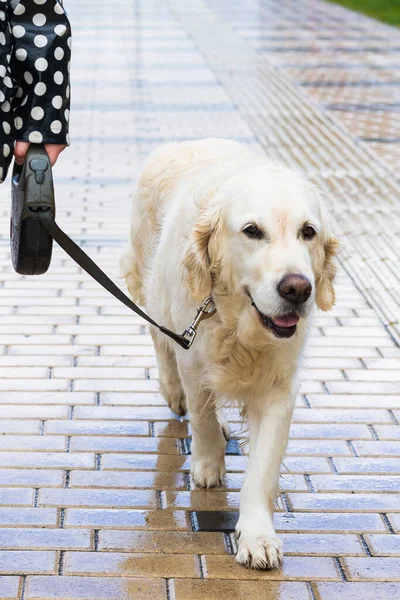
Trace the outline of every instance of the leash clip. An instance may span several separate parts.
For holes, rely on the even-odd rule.
[[[187,340],[187,349],[189,349],[193,343],[197,333],[197,329],[199,325],[202,321],[212,317],[217,311],[213,300],[210,295],[198,309],[198,311],[194,320],[188,328],[180,335]]]

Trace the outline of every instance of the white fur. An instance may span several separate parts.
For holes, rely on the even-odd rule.
[[[329,231],[328,216],[319,195],[302,174],[257,156],[236,142],[212,139],[168,145],[153,153],[145,165],[132,208],[131,243],[121,261],[123,274],[133,298],[144,305],[150,315],[161,324],[178,332],[184,331],[195,315],[197,306],[212,293],[218,314],[200,325],[195,343],[187,352],[156,331],[152,331],[159,367],[161,391],[176,414],[184,414],[188,406],[192,429],[192,474],[196,485],[207,488],[220,485],[225,472],[224,459],[227,427],[221,418],[220,407],[227,402],[240,406],[248,422],[250,446],[249,462],[241,495],[240,516],[238,524],[238,562],[254,568],[272,568],[280,565],[283,553],[272,522],[274,500],[277,494],[280,465],[286,448],[290,423],[298,387],[297,371],[315,302],[325,311],[335,302],[332,284],[335,274],[334,258],[337,242]],[[306,275],[314,288],[292,338],[280,339],[263,326],[245,290],[249,292],[258,308],[266,315],[276,317],[282,314],[282,300],[277,291],[278,280],[290,273]],[[268,239],[252,240],[242,232],[246,224],[254,222],[265,230]],[[319,233],[313,241],[305,240],[299,233],[304,223],[311,223]]]

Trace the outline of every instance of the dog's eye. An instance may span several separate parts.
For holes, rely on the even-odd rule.
[[[249,224],[244,227],[243,231],[248,237],[253,238],[260,239],[264,238],[264,234],[263,231],[253,224]]]
[[[302,234],[304,239],[307,240],[311,240],[315,237],[317,232],[316,231],[311,225],[306,225],[302,230]]]

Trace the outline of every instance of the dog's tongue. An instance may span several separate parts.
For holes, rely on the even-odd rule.
[[[287,315],[285,316],[279,317],[272,319],[273,323],[277,326],[283,328],[289,328],[294,326],[298,324],[299,318],[297,315]]]

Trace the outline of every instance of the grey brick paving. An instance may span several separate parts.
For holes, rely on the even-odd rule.
[[[56,248],[49,273],[36,279],[24,278],[13,273],[8,253],[8,215],[5,201],[0,226],[0,316],[0,599],[25,600],[159,600],[226,600],[230,599],[331,600],[341,594],[352,600],[394,600],[400,597],[399,568],[400,408],[399,183],[400,32],[320,0],[260,0],[233,3],[225,0],[117,0],[113,2],[67,0],[74,33],[72,134],[73,146],[63,154],[56,168],[58,221],[118,283],[118,257],[126,237],[129,208],[143,160],[153,148],[166,141],[218,136],[233,138],[306,171],[329,196],[344,246],[337,286],[338,302],[331,314],[318,314],[312,333],[281,479],[283,498],[274,518],[287,555],[282,573],[249,572],[233,563],[234,538],[220,532],[193,533],[189,514],[192,509],[236,511],[247,457],[227,455],[227,489],[208,492],[193,490],[189,475],[190,457],[180,454],[190,432],[187,421],[177,422],[159,394],[154,350],[146,327]],[[226,412],[235,437],[241,438],[240,416],[234,410]]]

